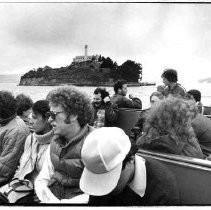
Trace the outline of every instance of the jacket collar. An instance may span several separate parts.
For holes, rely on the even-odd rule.
[[[35,137],[39,144],[49,144],[53,137],[53,130],[50,130],[50,131],[42,135],[37,135],[39,134],[34,133],[34,137]]]
[[[16,117],[16,113],[15,115],[12,115],[11,117],[4,119],[3,118],[0,122],[0,126],[5,126],[6,125]]]
[[[127,185],[137,194],[141,197],[143,197],[145,195],[146,185],[146,172],[145,159],[137,155],[135,155],[135,171],[133,180]]]
[[[85,125],[77,135],[71,139],[68,139],[68,140],[63,137],[59,137],[54,140],[58,143],[59,143],[62,148],[65,148],[69,146],[69,145],[79,141],[83,138],[88,134],[88,132],[92,130],[92,127],[88,125]]]

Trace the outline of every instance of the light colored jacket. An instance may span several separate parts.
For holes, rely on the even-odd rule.
[[[4,126],[0,126],[0,186],[1,186],[8,182],[13,176],[18,165],[19,161],[20,158],[23,152],[25,140],[29,134],[29,130],[28,128],[23,121],[23,120],[18,117],[16,117],[13,119],[5,125]]]
[[[33,182],[37,176],[41,169],[45,158],[45,154],[48,147],[53,137],[53,132],[51,129],[51,131],[43,135],[39,135],[35,133],[32,134],[27,137],[24,148],[24,151],[21,157],[20,161],[20,165],[18,169],[16,171],[14,178],[22,179],[26,178]]]

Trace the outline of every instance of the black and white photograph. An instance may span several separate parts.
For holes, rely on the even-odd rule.
[[[0,1],[0,207],[66,207],[70,206],[81,207],[176,207],[202,207],[211,205],[211,1],[132,1],[57,1],[40,0],[34,1],[19,0]]]

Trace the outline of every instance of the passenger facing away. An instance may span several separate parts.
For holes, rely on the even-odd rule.
[[[201,102],[201,93],[200,91],[195,89],[192,89],[188,91],[186,95],[186,97],[190,98],[188,99],[193,99],[195,102],[197,106],[198,110],[199,113],[203,114],[203,109],[204,111],[203,104]]]
[[[111,97],[111,102],[118,105],[118,108],[133,108],[142,109],[142,103],[140,99],[131,95],[130,94],[130,99],[126,97],[127,93],[127,82],[124,80],[118,80],[114,85],[114,90],[115,94]]]
[[[55,138],[50,145],[46,152],[46,157],[42,169],[35,182],[35,190],[38,197],[43,203],[59,203],[63,199],[70,199],[82,193],[79,187],[79,182],[84,166],[81,160],[81,150],[85,137],[94,129],[87,125],[92,122],[94,113],[90,98],[86,94],[71,86],[68,87],[63,87],[55,89],[49,92],[46,99],[50,102],[50,120],[54,132]]]
[[[21,180],[25,179],[30,180],[33,184],[40,171],[42,167],[45,157],[46,150],[50,144],[53,137],[53,133],[51,125],[48,121],[49,115],[48,113],[50,109],[48,101],[44,100],[39,100],[33,104],[32,111],[32,120],[34,133],[30,134],[27,138],[25,142],[24,151],[21,157],[19,166],[15,173],[14,178]],[[36,203],[36,198],[33,193],[21,199],[16,203],[22,204],[26,203],[31,204]]]
[[[198,113],[196,117],[194,118],[192,122],[192,126],[194,130],[194,132],[197,138],[203,153],[204,153],[205,156],[207,156],[211,155],[211,120],[209,119],[205,116],[199,113]]]
[[[137,138],[142,135],[144,123],[145,123],[145,118],[150,108],[145,110],[144,110],[141,112],[138,120],[134,127],[131,130],[131,132],[130,137],[131,141],[135,143]],[[153,92],[150,96],[150,101],[151,107],[159,102],[159,101],[164,99],[164,97],[162,93],[160,92]]]
[[[17,107],[16,102],[14,97],[11,92],[5,91],[0,91],[0,186],[2,186],[10,181],[14,175],[16,169],[18,165],[19,161],[24,149],[24,144],[26,139],[30,132],[23,120],[16,116],[16,111]]]
[[[81,155],[85,166],[80,181],[80,187],[83,191],[85,193],[90,195],[88,205],[101,206],[129,206],[152,205],[175,205],[179,204],[179,193],[176,181],[174,175],[162,164],[154,160],[146,160],[134,153],[137,151],[132,148],[129,138],[122,129],[116,127],[104,128],[97,129],[87,136],[83,145]]]
[[[161,101],[151,108],[148,112],[145,123],[143,131],[143,135],[136,140],[138,147],[149,150],[166,153],[170,153],[180,155],[188,156],[198,158],[203,158],[203,154],[194,133],[191,123],[197,112],[197,109],[193,101],[189,101],[177,98],[171,97]]]
[[[97,128],[107,126],[105,127],[115,126],[117,120],[118,114],[118,112],[117,105],[113,105],[110,101],[109,93],[107,92],[105,88],[101,88],[99,87],[94,90],[94,91],[92,104],[94,109],[94,119],[93,126]]]
[[[17,104],[17,114],[25,123],[28,127],[31,133],[32,132],[33,132],[32,126],[32,122],[30,116],[31,115],[33,102],[31,98],[29,98],[31,97],[24,94],[18,94],[15,99]]]
[[[179,84],[177,83],[178,79],[177,71],[173,69],[165,69],[163,73],[161,77],[162,77],[164,85],[166,86],[163,93],[166,97],[170,95],[174,97],[180,97],[180,96],[184,97],[186,92],[184,88]]]

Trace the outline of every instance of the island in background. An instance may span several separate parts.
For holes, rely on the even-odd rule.
[[[198,80],[199,83],[211,83],[211,77],[207,78],[206,78]]]
[[[114,82],[120,79],[126,80],[129,86],[152,85],[156,85],[153,83],[145,83],[141,84],[140,82],[142,78],[142,65],[131,60],[128,60],[118,67],[118,64],[108,57],[106,58],[100,55],[94,55],[88,56],[88,47],[89,46],[85,45],[85,55],[81,56],[76,56],[73,61],[69,66],[57,68],[52,68],[48,66],[41,68],[31,70],[22,76],[20,80],[19,85],[28,86],[52,86],[65,85],[88,86],[113,86]]]

